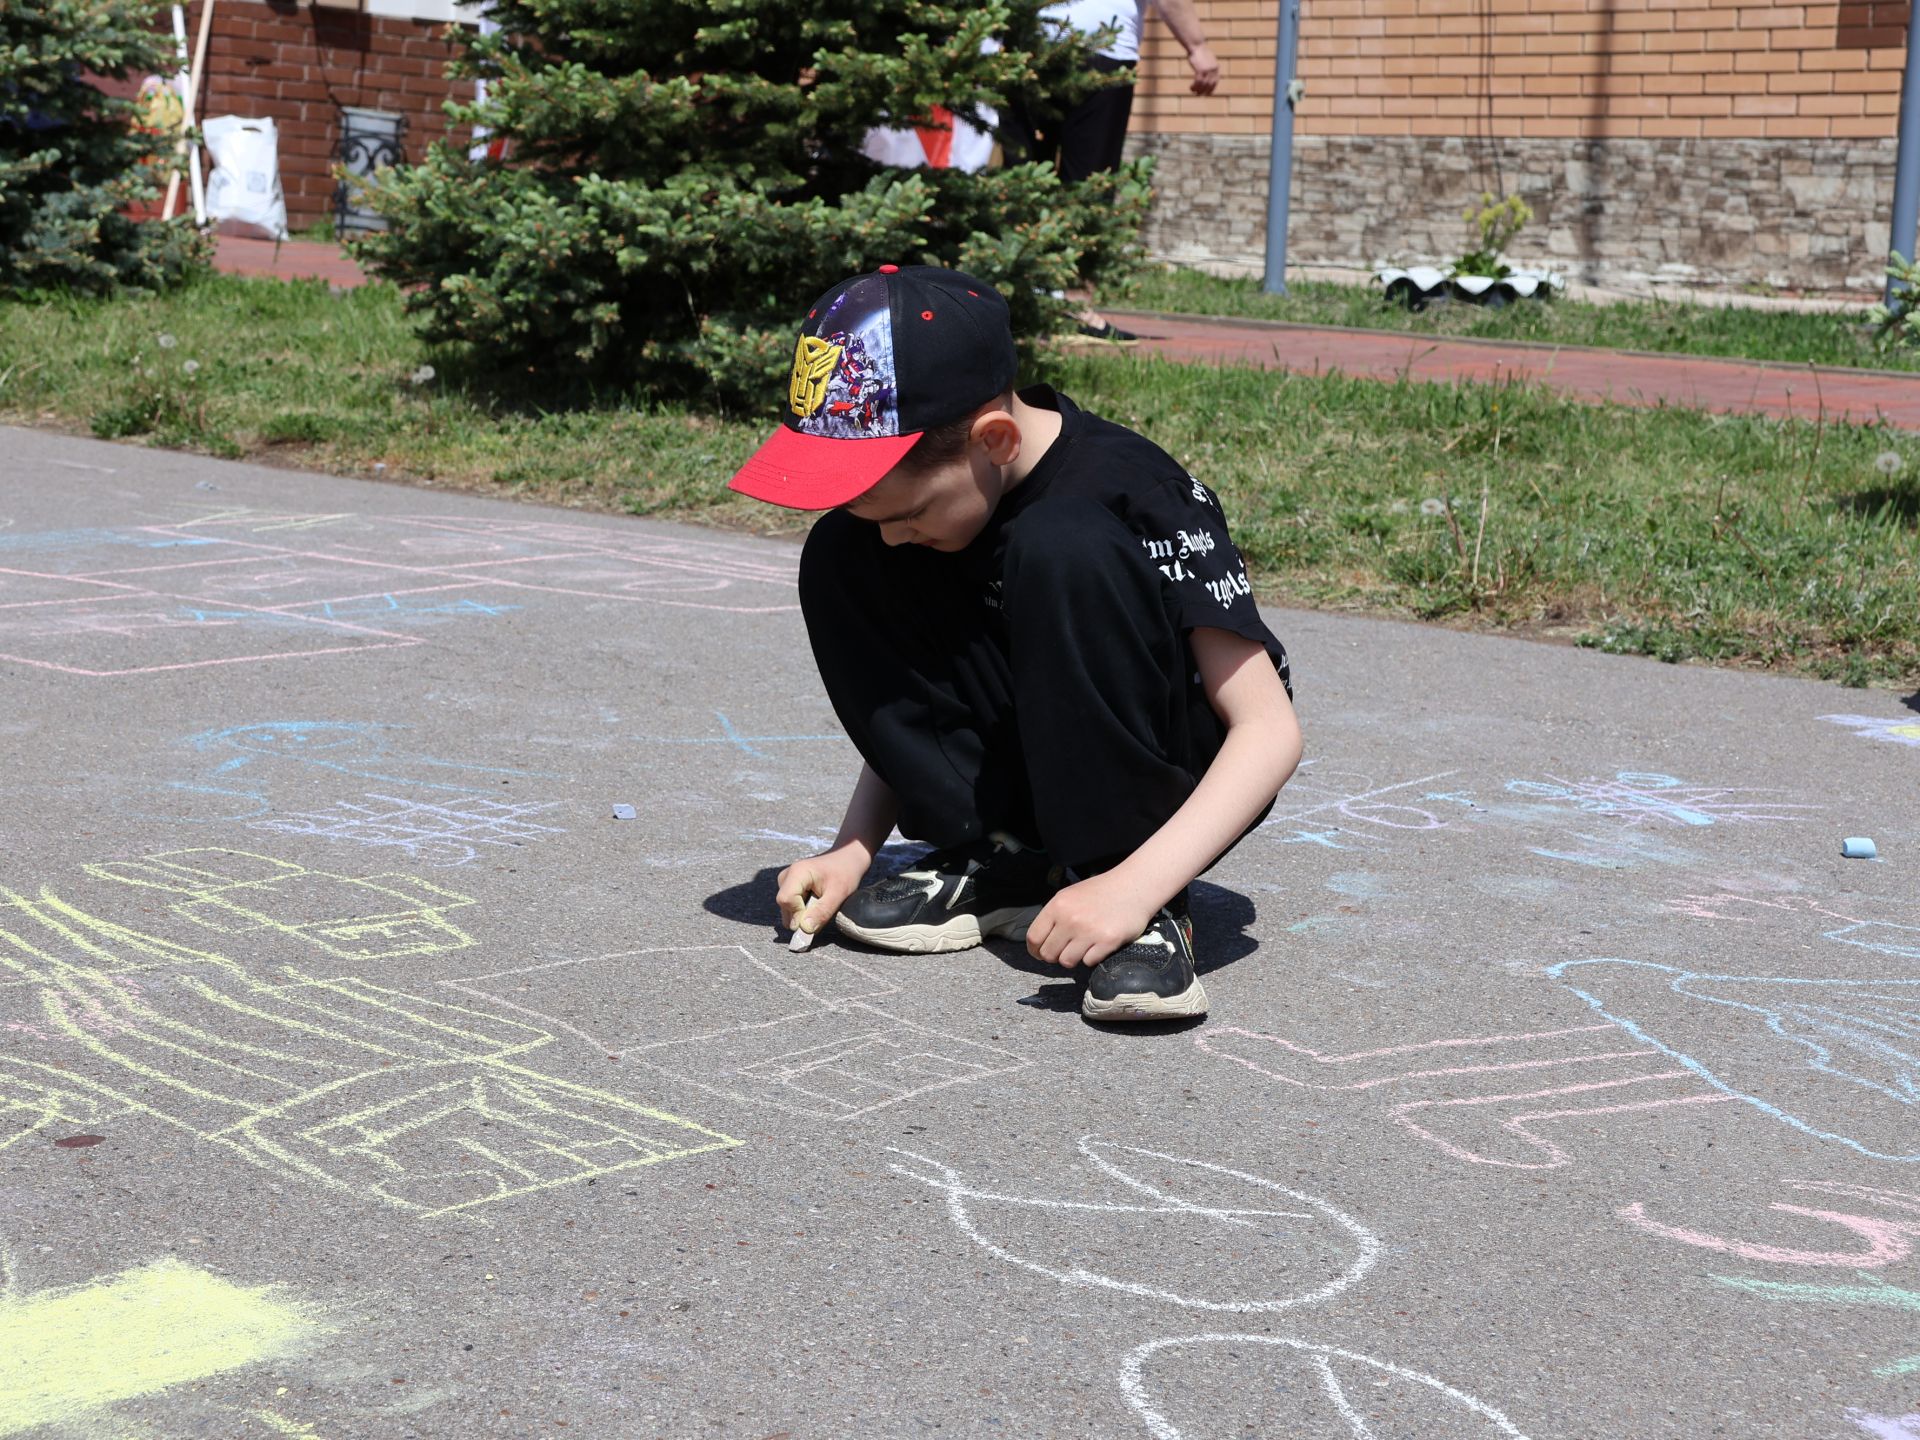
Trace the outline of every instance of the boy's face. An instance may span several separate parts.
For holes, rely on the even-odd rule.
[[[844,507],[850,514],[878,525],[885,544],[918,544],[937,551],[952,552],[963,549],[982,532],[1003,491],[999,467],[990,462],[979,444],[970,444],[963,456],[928,469],[909,471],[904,466],[895,468],[870,490]]]

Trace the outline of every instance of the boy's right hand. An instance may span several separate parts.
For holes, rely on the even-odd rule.
[[[863,847],[850,844],[792,864],[778,876],[776,899],[782,924],[791,929],[816,933],[827,925],[843,902],[857,889],[872,859]]]

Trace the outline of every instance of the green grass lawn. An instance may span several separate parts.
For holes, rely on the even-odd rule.
[[[1467,304],[1439,304],[1417,314],[1386,302],[1378,285],[1296,282],[1285,297],[1265,294],[1257,280],[1228,280],[1187,269],[1151,269],[1123,296],[1110,297],[1113,305],[1168,312],[1400,331],[1437,337],[1471,337],[1848,367],[1920,370],[1920,347],[1876,344],[1866,320],[1867,307],[1824,314],[1712,307],[1688,301],[1625,301],[1607,306],[1564,299],[1518,303],[1500,311]]]
[[[1139,356],[1071,354],[1048,359],[1044,373],[1093,410],[1145,431],[1219,491],[1266,600],[1572,639],[1612,650],[1910,686],[1920,674],[1920,436],[1889,430],[1578,404],[1536,387],[1397,383],[1184,366]],[[734,498],[723,483],[774,418],[718,418],[611,398],[558,413],[456,379],[457,357],[428,354],[408,330],[395,291],[381,285],[334,296],[322,285],[212,277],[165,299],[0,306],[0,418],[215,454],[420,481],[623,512],[794,534],[808,519]]]

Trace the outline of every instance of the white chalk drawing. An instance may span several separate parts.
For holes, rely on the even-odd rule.
[[[1452,1038],[1331,1055],[1279,1036],[1231,1026],[1209,1026],[1194,1037],[1195,1048],[1300,1091],[1415,1093],[1416,1099],[1393,1098],[1385,1112],[1400,1127],[1460,1162],[1530,1170],[1561,1168],[1575,1158],[1544,1129],[1558,1122],[1724,1102],[1729,1100],[1652,1045],[1638,1044],[1616,1025],[1602,1023],[1530,1033]]]
[[[1344,1433],[1354,1440],[1388,1440],[1389,1435],[1418,1440],[1497,1436],[1526,1440],[1522,1431],[1501,1411],[1428,1374],[1345,1349],[1285,1336],[1258,1334],[1206,1333],[1152,1340],[1125,1355],[1119,1375],[1120,1390],[1154,1440],[1205,1440],[1203,1431],[1177,1425],[1150,1395],[1145,1372],[1149,1363],[1164,1356],[1184,1360],[1194,1348],[1273,1348],[1306,1372],[1304,1383],[1276,1384],[1267,1372],[1260,1377],[1267,1392],[1257,1419],[1268,1427],[1263,1434],[1322,1438]],[[1391,1406],[1390,1420],[1380,1412]]]
[[[1334,849],[1356,849],[1391,839],[1397,832],[1442,830],[1450,823],[1435,810],[1405,801],[1426,795],[1425,787],[1458,773],[1453,769],[1381,786],[1368,774],[1329,768],[1311,760],[1304,762],[1259,830],[1282,843],[1309,844]]]
[[[929,1092],[1022,1069],[1028,1058],[991,1044],[949,1035],[891,1013],[874,1002],[899,994],[899,986],[850,959],[815,951],[794,955],[783,947],[763,958],[740,944],[640,949],[459,978],[441,982],[578,1035],[600,1049],[727,1098],[830,1120],[853,1120]],[[607,1030],[608,1001],[630,993],[635,1003],[611,1011],[627,1015],[632,1034]]]
[[[1378,1264],[1382,1243],[1367,1226],[1328,1201],[1255,1174],[1203,1160],[1087,1136],[1077,1146],[1085,1167],[1043,1196],[973,1185],[956,1168],[925,1154],[890,1146],[893,1172],[938,1192],[954,1228],[989,1256],[1070,1287],[1107,1291],[1152,1304],[1219,1313],[1264,1315],[1317,1305],[1351,1290]],[[1180,1360],[1213,1345],[1266,1346],[1309,1370],[1312,1386],[1276,1384],[1264,1369],[1260,1381],[1262,1434],[1322,1437],[1335,1416],[1357,1440],[1384,1440],[1389,1431],[1372,1427],[1376,1411],[1389,1404],[1395,1419],[1412,1418],[1413,1428],[1391,1432],[1420,1440],[1442,1436],[1527,1438],[1499,1411],[1430,1375],[1377,1358],[1291,1336],[1206,1333],[1162,1338],[1135,1347],[1121,1361],[1118,1379],[1123,1398],[1155,1440],[1202,1440],[1196,1432],[1179,1428],[1149,1392],[1145,1369],[1158,1355]],[[1202,1225],[1226,1227],[1218,1243],[1202,1243],[1208,1293],[1167,1283],[1154,1269],[1175,1265]],[[1133,1274],[1078,1258],[1104,1238]],[[1094,1194],[1113,1198],[1081,1199],[1058,1194],[1061,1184],[1100,1181]],[[1018,1231],[1021,1241],[992,1239],[982,1227],[998,1224]],[[1251,1293],[1225,1293],[1238,1277],[1252,1277]],[[1231,1203],[1204,1202],[1176,1192],[1197,1189]],[[1034,1257],[1048,1247],[1066,1251],[1061,1264]],[[1233,1266],[1221,1266],[1216,1257],[1226,1243],[1236,1252]],[[1361,1400],[1355,1382],[1364,1374],[1369,1389]],[[1218,1367],[1210,1363],[1197,1372],[1210,1377]]]
[[[1017,1195],[971,1186],[957,1170],[931,1157],[895,1147],[889,1147],[914,1165],[891,1164],[892,1171],[941,1193],[954,1228],[995,1258],[1068,1285],[1102,1288],[1161,1303],[1202,1310],[1246,1314],[1273,1313],[1330,1299],[1356,1284],[1377,1262],[1380,1241],[1364,1225],[1328,1202],[1255,1175],[1216,1164],[1086,1136],[1078,1143],[1079,1154],[1111,1184],[1145,1197],[1149,1203],[1112,1203]],[[1275,1270],[1300,1269],[1304,1274],[1273,1277],[1271,1292],[1242,1296],[1198,1295],[1090,1269],[1082,1264],[1054,1265],[1028,1258],[986,1236],[975,1217],[995,1207],[1071,1217],[1068,1240],[1080,1236],[1095,1217],[1179,1217],[1183,1222],[1204,1221],[1247,1231],[1251,1238],[1275,1242],[1260,1248],[1273,1257]],[[1215,1177],[1214,1181],[1251,1188],[1258,1205],[1203,1206],[1142,1178],[1143,1160]],[[1126,1246],[1126,1254],[1143,1265],[1167,1249],[1137,1234],[1140,1244]],[[1303,1244],[1293,1233],[1298,1227],[1263,1224],[1275,1220],[1312,1221],[1312,1238]],[[1164,1228],[1144,1219],[1149,1234]],[[1270,1208],[1276,1199],[1286,1202],[1287,1208]]]
[[[370,792],[363,797],[367,803],[340,801],[324,809],[280,813],[248,822],[250,829],[304,836],[365,847],[396,849],[412,861],[436,867],[451,867],[470,863],[487,847],[518,847],[566,832],[562,828],[534,821],[531,817],[556,808],[560,802],[511,802],[482,797],[456,797],[437,804]]]
[[[1843,1413],[1845,1419],[1866,1434],[1880,1440],[1920,1440],[1920,1412],[1898,1417],[1874,1414],[1857,1407],[1851,1407]]]
[[[1778,791],[1746,787],[1700,785],[1662,773],[1623,771],[1609,779],[1591,778],[1575,780],[1549,775],[1540,780],[1518,779],[1507,782],[1507,791],[1561,805],[1581,813],[1605,816],[1630,826],[1653,822],[1686,827],[1705,827],[1720,823],[1771,823],[1798,820],[1822,807],[1780,799]]]

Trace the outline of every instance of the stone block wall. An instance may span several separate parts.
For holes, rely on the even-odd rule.
[[[1298,70],[1307,90],[1298,108],[1290,260],[1348,264],[1451,257],[1464,248],[1461,212],[1484,191],[1524,195],[1538,217],[1515,248],[1515,259],[1547,261],[1582,279],[1664,277],[1802,288],[1877,287],[1885,254],[1908,0],[1775,4],[1768,0],[1304,0]],[[1160,191],[1147,238],[1157,254],[1233,270],[1261,263],[1278,0],[1196,0],[1203,28],[1223,61],[1224,81],[1211,98],[1187,94],[1188,66],[1166,26],[1149,19],[1132,126],[1134,152],[1161,156]]]
[[[1883,278],[1895,159],[1893,142],[1657,139],[1505,140],[1492,144],[1456,138],[1298,135],[1287,254],[1291,263],[1371,267],[1383,263],[1444,262],[1468,247],[1463,211],[1486,189],[1520,194],[1536,216],[1511,249],[1515,262],[1545,264],[1574,279],[1600,283],[1655,280],[1734,285],[1759,282],[1785,288],[1875,289]],[[1226,273],[1257,273],[1264,254],[1269,143],[1266,137],[1144,134],[1131,136],[1130,153],[1155,155],[1159,162],[1155,207],[1144,238],[1157,256]]]

